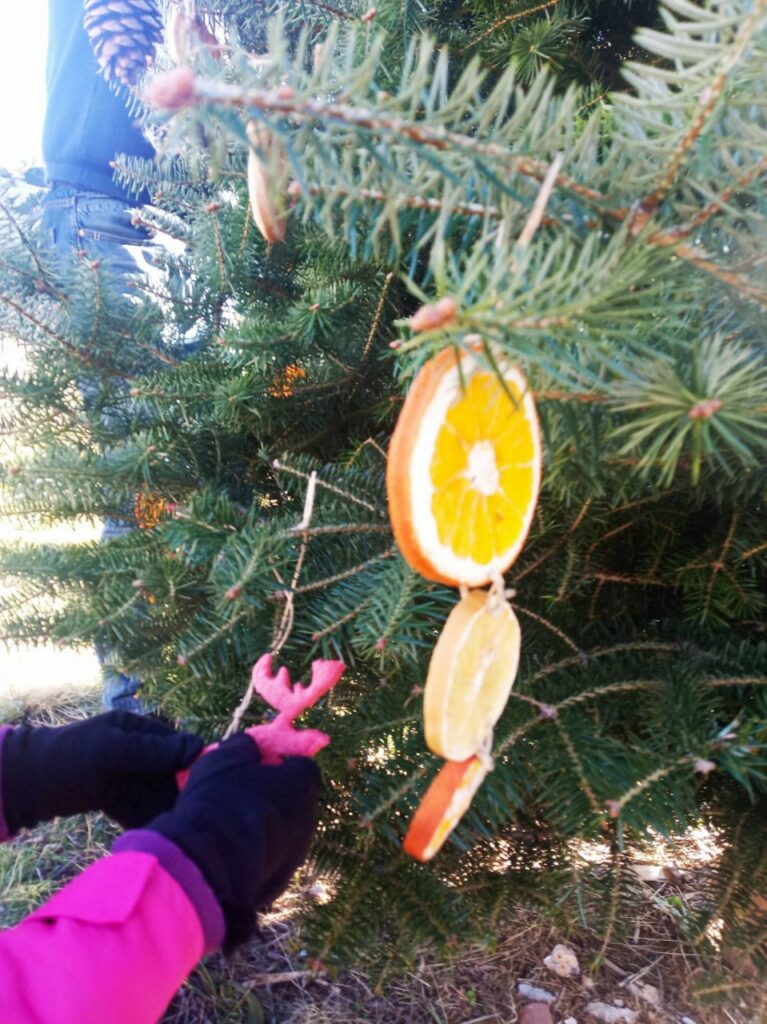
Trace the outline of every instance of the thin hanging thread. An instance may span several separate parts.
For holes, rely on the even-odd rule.
[[[308,536],[304,533],[290,587],[285,593],[285,604],[272,647],[272,654],[278,654],[289,638],[293,626],[295,614],[294,607],[295,591],[303,566],[309,541]],[[309,476],[302,519],[293,530],[304,531],[309,528],[314,509],[317,481],[317,473],[315,469]],[[249,680],[243,699],[233,713],[232,719],[224,735],[225,739],[239,731],[243,718],[253,699],[253,683]]]

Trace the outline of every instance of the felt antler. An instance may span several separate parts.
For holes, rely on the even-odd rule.
[[[267,653],[262,656],[254,666],[249,690],[257,692],[279,714],[271,722],[251,727],[244,731],[258,744],[263,764],[276,765],[289,756],[314,756],[330,742],[330,737],[320,730],[295,728],[293,722],[305,710],[311,707],[339,681],[346,667],[342,661],[319,659],[312,662],[312,678],[308,687],[298,683],[292,686],[287,668],[281,667],[276,675],[272,675],[272,655]],[[187,783],[189,769],[177,773],[177,782],[180,790]],[[219,744],[212,744],[204,750],[203,754],[215,748]]]
[[[278,764],[287,756],[314,756],[330,742],[330,738],[326,733],[311,729],[296,729],[292,723],[302,712],[313,705],[338,682],[346,667],[344,662],[320,659],[312,663],[312,678],[308,687],[298,683],[291,685],[289,671],[284,667],[280,668],[276,675],[272,675],[272,654],[264,654],[254,666],[251,682],[251,688],[279,713],[272,722],[247,728],[245,732],[257,741],[264,764]]]

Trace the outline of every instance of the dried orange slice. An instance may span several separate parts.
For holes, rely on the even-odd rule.
[[[495,358],[504,383],[479,355],[468,351],[459,355],[452,348],[444,350],[422,367],[409,391],[391,441],[387,467],[387,485],[390,517],[397,544],[408,563],[426,578],[451,585],[481,586],[506,570],[519,554],[531,524],[540,486],[542,455],[539,426],[534,401],[521,371],[496,352]]]
[[[414,815],[403,843],[403,848],[411,857],[422,862],[430,860],[439,850],[467,810],[474,796],[491,766],[487,760],[475,755],[462,762],[448,761],[441,769],[431,784]]]
[[[521,639],[519,623],[510,606],[495,594],[477,590],[462,599],[450,614],[433,651],[424,692],[424,726],[426,743],[433,752],[449,760],[462,761],[481,749],[506,705],[518,668]]]

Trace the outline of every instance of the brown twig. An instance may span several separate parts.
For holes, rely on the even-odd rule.
[[[566,658],[539,669],[530,679],[531,685],[564,668],[577,665],[584,668],[594,659],[642,650],[655,651],[659,653],[679,653],[682,649],[681,645],[673,643],[653,642],[654,641],[644,642],[639,641],[616,645],[612,647],[594,650]]]
[[[390,533],[392,527],[388,524],[344,524],[313,527],[303,527],[299,524],[288,532],[294,534],[298,533],[303,536],[333,535],[359,533]]]
[[[306,593],[329,586],[354,576],[365,569],[379,561],[392,556],[397,550],[395,546],[392,546],[386,550],[347,570],[330,577],[319,580],[295,589],[292,593],[299,594]]]
[[[576,653],[580,653],[580,649],[571,638],[566,635],[561,629],[542,616],[514,602],[513,605],[514,610],[526,615],[543,626],[548,629],[561,639],[563,643]]]
[[[359,605],[324,628],[312,634],[311,640],[316,642],[336,631],[358,616],[368,604],[368,600],[363,600]]]
[[[66,339],[54,331],[8,295],[0,293],[0,302],[3,302],[12,309],[20,316],[76,357],[79,362],[86,366],[103,370],[107,375],[121,379],[125,379],[125,375],[107,366],[100,361],[88,355]]]
[[[546,206],[556,183],[563,160],[563,153],[557,153],[547,171],[522,231],[516,243],[517,249],[524,249],[531,243],[543,218]]]
[[[592,810],[596,817],[603,817],[606,813],[605,808],[600,805],[586,774],[585,769],[573,743],[561,720],[557,717],[554,722],[572,762],[581,785],[581,787],[587,798]]]
[[[534,395],[536,402],[556,401],[567,402],[577,402],[585,404],[601,404],[609,401],[608,397],[603,395],[591,392],[580,392],[570,393],[560,390],[553,390],[549,391],[537,392]]]
[[[0,210],[16,231],[23,246],[30,254],[37,270],[40,281],[46,292],[59,299],[65,299],[66,295],[53,287],[49,282],[47,276],[36,249],[30,241],[21,225],[13,213],[6,204],[0,201]]]
[[[767,550],[767,541],[766,541],[746,551],[741,557],[741,561],[745,561],[755,556],[763,551]]]
[[[721,281],[728,286],[733,288],[746,298],[758,303],[762,308],[767,308],[767,292],[750,283],[743,275],[725,269],[703,254],[696,251],[694,247],[684,244],[676,244],[673,249],[674,254]]]
[[[360,368],[364,365],[371,348],[380,324],[387,294],[394,279],[394,272],[388,272],[385,278],[384,285],[376,309],[369,333],[360,360]]]
[[[724,569],[724,563],[734,536],[739,520],[739,514],[736,510],[732,516],[729,528],[718,557],[714,562],[710,563],[711,573],[706,592],[706,597],[703,612],[707,615],[710,608],[713,595],[713,590],[718,573]]]
[[[370,511],[375,513],[380,511],[377,507],[356,495],[342,489],[318,477],[317,480],[317,486],[341,497]],[[277,459],[275,459],[272,464],[273,468],[279,472],[284,472],[307,481],[309,480],[310,474],[304,472],[289,466]]]
[[[475,137],[422,123],[414,123],[402,118],[379,115],[369,109],[315,99],[286,96],[284,90],[264,90],[244,89],[234,84],[200,78],[190,99],[190,104],[244,107],[293,117],[297,121],[305,123],[336,123],[350,128],[382,135],[398,136],[411,142],[438,150],[458,149],[496,161],[540,183],[545,179],[549,164],[510,151],[507,145],[482,141]],[[625,219],[627,211],[609,209],[604,194],[561,174],[556,177],[555,186],[588,202],[606,216],[619,220]]]
[[[701,93],[695,117],[690,127],[683,137],[676,151],[671,158],[658,186],[642,203],[643,207],[655,210],[672,187],[689,151],[705,129],[727,82],[728,78],[750,45],[754,36],[762,25],[764,14],[767,9],[767,0],[755,0],[753,8],[741,24],[733,46],[724,56],[713,82]]]
[[[498,20],[474,40],[470,45],[474,47],[498,30],[506,25],[525,18],[557,5],[561,0],[542,0],[544,1],[528,9],[505,16]]]
[[[538,569],[553,554],[561,548],[562,544],[566,542],[567,538],[578,529],[580,525],[587,513],[592,503],[593,498],[588,498],[584,503],[575,519],[568,529],[565,535],[555,542],[550,549],[542,554],[535,562],[528,566],[515,576],[513,582],[516,584],[525,577]]]
[[[610,573],[597,572],[592,574],[593,578],[608,583],[615,583],[627,585],[669,587],[673,586],[673,584],[660,580],[649,577],[634,577],[626,575]]]
[[[363,188],[353,194],[367,200],[380,203],[395,202],[398,207],[402,207],[439,213],[444,209],[444,202],[439,199],[416,196],[399,195],[394,198],[380,190],[367,188]],[[498,207],[476,203],[462,203],[455,206],[452,212],[458,216],[498,218],[502,217],[502,212]],[[306,190],[310,196],[324,196],[328,192],[328,188],[320,185],[312,184]],[[336,193],[341,196],[352,196],[351,190],[346,189],[335,189]]]

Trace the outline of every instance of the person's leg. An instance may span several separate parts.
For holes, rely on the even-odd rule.
[[[130,316],[131,303],[127,296],[129,279],[141,272],[142,247],[148,244],[148,233],[133,226],[131,207],[123,201],[66,185],[54,185],[49,191],[43,206],[43,230],[54,256],[64,271],[79,259],[98,261],[108,276],[115,291],[125,295],[126,317]],[[126,710],[140,713],[145,709],[136,695],[141,681],[120,671],[116,651],[97,643],[96,652],[102,667],[103,701],[105,709]],[[124,517],[105,519],[101,537],[102,543],[117,538],[134,528],[132,507],[126,510]],[[80,381],[80,388],[86,407],[92,406],[95,385],[87,380]],[[104,411],[101,416],[109,417],[109,411]]]

